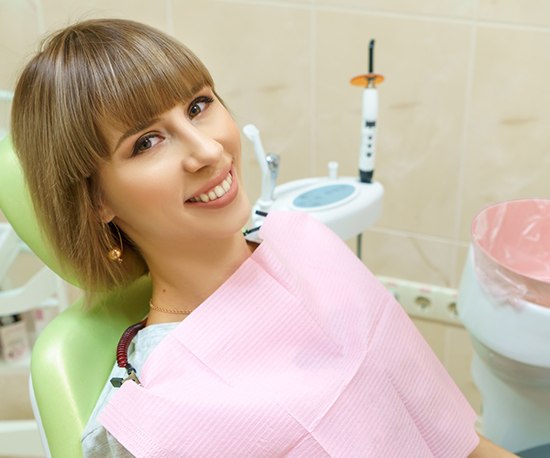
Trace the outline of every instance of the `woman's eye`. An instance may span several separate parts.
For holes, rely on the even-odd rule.
[[[137,155],[146,151],[153,147],[161,141],[160,135],[155,134],[148,134],[138,139],[133,150],[133,155]]]
[[[206,96],[200,96],[190,103],[188,113],[190,118],[192,119],[202,113],[214,100],[212,97]]]

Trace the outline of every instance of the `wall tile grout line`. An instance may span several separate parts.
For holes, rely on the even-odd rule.
[[[311,0],[307,2],[300,2],[269,0],[264,0],[260,3],[256,0],[213,0],[220,3],[235,4],[245,5],[249,5],[257,7],[269,6],[274,7],[281,7],[293,9],[307,10],[311,10]]]
[[[175,36],[174,13],[173,12],[173,1],[175,0],[165,0],[165,4],[166,24],[166,32],[172,36]]]
[[[411,20],[451,24],[460,24],[465,25],[472,24],[473,20],[479,26],[491,28],[520,30],[532,32],[534,31],[550,33],[550,26],[529,24],[524,24],[507,21],[502,21],[485,19],[479,20],[477,17],[477,8],[473,17],[455,17],[446,15],[442,15],[414,13],[401,13],[395,12],[349,5],[343,6],[316,4],[315,8],[319,11],[350,13],[356,13],[375,16]],[[239,1],[237,0],[227,0],[230,1]]]
[[[407,238],[414,238],[423,241],[434,242],[439,243],[450,244],[459,247],[467,248],[469,246],[469,242],[465,242],[457,240],[452,238],[439,236],[434,236],[425,234],[380,227],[378,226],[374,226],[365,231],[380,234],[385,234]]]
[[[46,33],[45,19],[44,15],[43,0],[34,0],[36,15],[37,22],[37,26],[40,36],[42,36],[43,37]]]
[[[317,13],[310,5],[310,51],[311,55],[310,70],[310,126],[310,150],[309,173],[312,177],[316,172],[316,167],[318,154],[317,153],[317,70],[317,24]]]
[[[469,120],[470,116],[475,75],[475,60],[477,49],[477,27],[474,21],[471,26],[469,53],[467,68],[465,91],[463,117],[458,168],[458,183],[455,206],[455,220],[454,239],[458,240],[460,237],[462,223],[463,199],[463,194],[465,187],[464,181],[465,173],[465,165],[467,152]],[[451,279],[458,279],[457,265],[458,259],[458,246],[453,251],[451,270]]]

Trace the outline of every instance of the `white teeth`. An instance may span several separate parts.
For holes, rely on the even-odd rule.
[[[201,201],[205,203],[211,201],[215,200],[223,196],[230,188],[233,181],[231,174],[228,174],[226,178],[220,184],[216,186],[211,190],[206,193],[203,193],[198,196],[193,197],[188,200],[191,202],[199,202]]]
[[[217,197],[220,197],[224,195],[225,194],[225,190],[220,186],[219,185],[214,188],[214,192]]]

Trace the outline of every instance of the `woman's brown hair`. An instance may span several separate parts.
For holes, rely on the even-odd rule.
[[[202,62],[184,45],[154,28],[128,20],[100,19],[78,23],[51,35],[24,69],[17,83],[12,108],[12,141],[21,163],[40,224],[60,261],[74,272],[82,287],[93,294],[114,289],[128,283],[146,271],[145,263],[136,248],[122,233],[124,262],[120,263],[109,260],[108,251],[120,244],[116,227],[102,223],[99,210],[101,199],[97,173],[102,163],[111,158],[101,127],[108,125],[125,130],[138,126],[181,103],[188,101],[203,86],[213,87],[212,78]]]

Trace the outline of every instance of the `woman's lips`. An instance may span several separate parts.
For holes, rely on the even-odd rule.
[[[209,190],[189,199],[188,198],[188,202],[201,202],[205,203],[216,200],[220,198],[226,194],[230,189],[233,180],[230,171],[225,178],[220,183]]]
[[[184,204],[194,207],[207,208],[220,208],[232,202],[238,193],[238,184],[235,176],[233,166],[228,174],[216,185],[205,192],[201,192],[200,194],[189,199]]]

